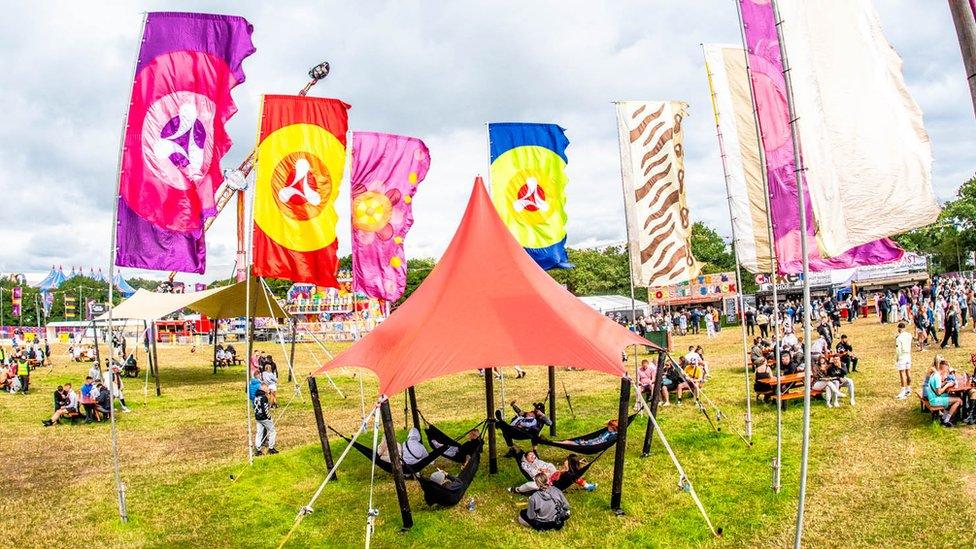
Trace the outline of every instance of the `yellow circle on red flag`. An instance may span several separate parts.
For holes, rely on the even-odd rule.
[[[319,250],[333,243],[336,238],[335,230],[337,219],[335,204],[345,164],[345,148],[335,136],[322,127],[311,124],[293,124],[279,129],[266,136],[257,149],[257,177],[255,191],[254,220],[264,233],[275,242],[288,249],[302,252]]]

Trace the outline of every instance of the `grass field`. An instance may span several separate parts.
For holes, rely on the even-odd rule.
[[[159,347],[163,397],[143,393],[143,381],[127,380],[126,393],[132,413],[118,415],[123,477],[127,487],[130,522],[118,521],[111,466],[109,427],[104,424],[42,427],[41,420],[50,415],[52,388],[68,381],[80,386],[87,365],[69,363],[64,347],[56,347],[53,368],[34,372],[30,396],[0,394],[0,508],[7,519],[0,546],[31,547],[75,544],[116,547],[270,547],[278,544],[325,475],[308,395],[294,400],[278,423],[280,455],[260,457],[247,466],[242,367],[224,369],[212,375],[207,348],[192,354],[187,347]],[[791,545],[798,487],[802,405],[793,404],[784,413],[783,491],[771,493],[771,460],[775,450],[775,407],[754,404],[754,445],[749,447],[727,427],[718,434],[688,401],[680,407],[661,408],[660,422],[716,526],[724,528],[723,538],[712,538],[689,496],[678,489],[676,471],[657,440],[648,459],[638,457],[646,420],[640,418],[631,426],[623,498],[626,515],[618,518],[609,511],[612,458],[610,453],[591,468],[588,479],[601,485],[595,493],[571,490],[572,519],[564,530],[540,535],[517,527],[513,519],[524,502],[504,490],[522,479],[512,460],[500,459],[498,475],[488,477],[485,464],[468,493],[475,498],[477,509],[428,510],[415,482],[407,481],[416,524],[409,533],[399,534],[399,517],[391,477],[378,470],[375,497],[380,513],[373,542],[378,547],[413,546],[640,546],[779,547]],[[822,401],[814,401],[805,545],[812,547],[972,547],[976,538],[976,428],[944,429],[919,412],[917,400],[893,401],[898,386],[892,364],[894,329],[867,318],[845,328],[862,360],[856,375],[857,408],[826,409]],[[357,546],[363,544],[369,485],[369,462],[353,451],[288,546]],[[419,404],[426,417],[449,433],[458,434],[484,417],[483,380],[472,372],[418,385]],[[701,342],[714,373],[704,392],[723,409],[727,425],[742,429],[745,404],[738,330],[726,327],[716,339],[676,337],[676,349]],[[563,396],[557,401],[560,436],[593,430],[616,414],[619,381],[606,375],[559,370],[556,381],[571,393],[576,419],[572,419]],[[350,372],[337,372],[333,378],[348,398],[342,400],[322,378],[319,385],[327,418],[339,431],[352,432],[360,421],[359,384]],[[524,380],[505,379],[506,398],[525,403],[545,398],[545,369],[532,367]],[[299,345],[296,369],[302,377],[326,357],[311,345]],[[976,335],[966,331],[962,349],[945,352],[952,363],[965,370]],[[914,381],[918,385],[933,351],[915,354]],[[403,394],[392,400],[397,427],[403,427]],[[365,391],[370,405],[376,392],[375,378],[367,373]],[[562,459],[563,451],[542,447],[543,458]],[[287,403],[291,393],[282,382],[279,399]],[[260,344],[266,351],[282,356],[276,344]],[[345,447],[333,439],[335,456]]]

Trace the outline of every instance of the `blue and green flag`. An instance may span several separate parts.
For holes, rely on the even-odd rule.
[[[543,269],[572,268],[565,249],[566,235],[565,189],[567,178],[565,171],[567,162],[566,149],[569,143],[563,128],[553,124],[527,123],[490,123],[489,127],[491,196],[496,209],[505,224],[516,239]]]

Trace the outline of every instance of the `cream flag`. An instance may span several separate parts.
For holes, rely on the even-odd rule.
[[[682,120],[686,117],[687,103],[673,101],[624,101],[616,104],[621,160],[621,167],[628,231],[630,262],[634,283],[640,286],[664,286],[687,281],[699,273],[700,266],[691,253],[691,223],[685,199]]]
[[[723,164],[733,227],[735,232],[735,249],[742,267],[752,273],[771,273],[772,269],[769,220],[765,194],[764,173],[750,91],[744,50],[738,45],[705,44],[704,49],[707,74],[712,93],[712,102],[725,156]]]
[[[798,131],[821,252],[828,257],[838,256],[850,248],[935,222],[940,210],[931,185],[931,148],[920,110],[904,82],[901,59],[886,39],[871,0],[779,0],[777,4],[782,20],[783,41],[789,63]]]

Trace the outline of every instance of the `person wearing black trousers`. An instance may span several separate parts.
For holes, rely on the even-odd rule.
[[[959,314],[958,305],[954,304],[948,308],[945,324],[945,333],[940,346],[942,348],[946,348],[951,339],[951,341],[954,347],[959,348]]]

